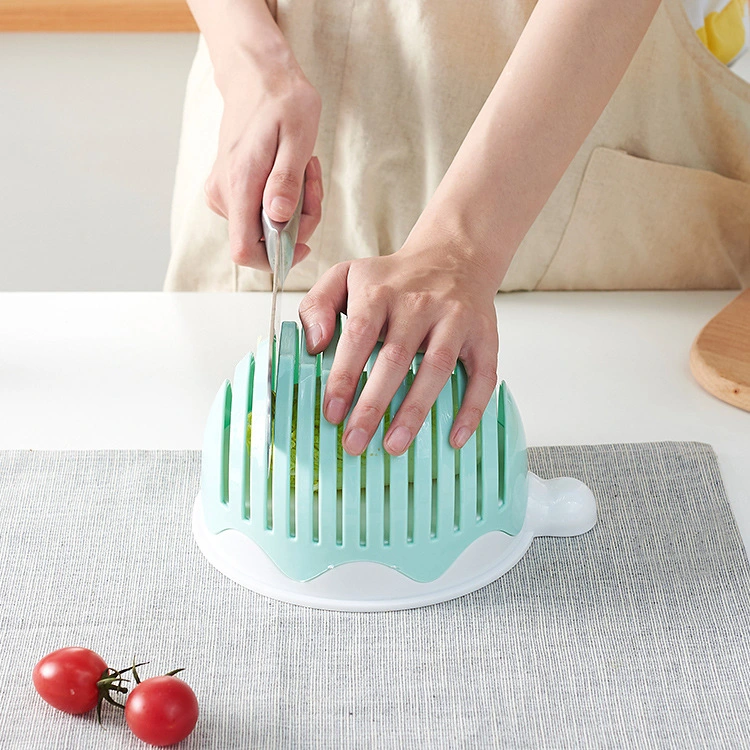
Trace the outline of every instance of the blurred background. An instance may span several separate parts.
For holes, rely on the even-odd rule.
[[[183,0],[0,0],[0,261],[0,291],[145,291],[161,289],[169,254],[169,215],[185,84],[197,41],[197,31]],[[734,72],[750,80],[750,53],[733,66]]]
[[[161,289],[169,254],[169,215],[185,85],[198,37],[185,0],[0,0],[0,247],[0,291],[124,291]]]

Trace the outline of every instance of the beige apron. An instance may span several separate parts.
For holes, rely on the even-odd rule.
[[[698,41],[679,0],[665,0],[619,88],[521,245],[503,283],[502,290],[735,288],[750,285],[750,86],[722,64]],[[391,253],[399,249],[442,177],[505,64],[534,6],[533,0],[455,2],[451,0],[280,0],[270,6],[305,72],[322,96],[323,108],[316,151],[323,168],[325,197],[321,222],[311,242],[312,255],[289,274],[287,289],[307,290],[331,265],[344,259]],[[245,290],[270,288],[269,274],[235,266],[229,256],[226,222],[205,207],[204,185],[215,156],[222,105],[205,45],[202,40],[189,78],[172,217],[172,255],[165,286],[169,290]]]

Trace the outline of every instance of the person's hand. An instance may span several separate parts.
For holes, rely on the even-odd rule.
[[[414,381],[382,442],[392,456],[406,452],[459,360],[463,361],[468,377],[466,392],[449,436],[452,447],[461,448],[476,429],[497,382],[498,337],[494,299],[500,282],[476,260],[471,260],[459,238],[431,223],[426,230],[417,225],[402,249],[393,255],[338,263],[322,277],[300,304],[300,317],[305,329],[310,353],[318,353],[330,343],[339,311],[348,315],[328,379],[323,402],[324,416],[332,423],[340,424],[350,409],[361,374],[378,339],[384,340],[370,376],[351,414],[342,438],[344,450],[353,455],[363,453],[418,350],[425,354]]]
[[[270,271],[262,235],[260,215],[263,206],[271,219],[280,222],[288,221],[296,208],[304,180],[305,194],[294,261],[299,263],[311,250],[306,244],[320,220],[323,194],[320,162],[312,154],[317,135],[321,106],[320,97],[293,60],[287,60],[283,66],[275,65],[264,70],[246,69],[232,74],[222,89],[224,104],[216,162],[205,186],[206,200],[212,210],[227,219],[232,260],[237,264]]]

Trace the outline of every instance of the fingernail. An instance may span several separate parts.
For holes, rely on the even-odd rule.
[[[282,197],[277,197],[272,200],[270,208],[273,213],[285,217],[291,216],[291,215],[296,207],[289,199]]]
[[[391,434],[387,442],[387,447],[389,451],[397,454],[401,454],[406,450],[411,438],[411,433],[405,426],[398,426]]]
[[[365,449],[368,443],[368,436],[364,429],[358,428],[353,428],[345,438],[345,447],[348,453],[352,455],[360,455]]]
[[[313,324],[308,328],[307,335],[307,340],[310,348],[313,349],[317,348],[321,340],[322,336],[322,327],[318,324]]]
[[[326,411],[326,418],[330,423],[338,424],[343,420],[346,414],[346,404],[343,399],[337,398],[333,398],[328,404]]]
[[[462,448],[468,440],[471,434],[469,429],[465,427],[461,427],[455,435],[454,440],[454,444],[456,448]]]

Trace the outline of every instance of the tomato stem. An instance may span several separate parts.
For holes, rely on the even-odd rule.
[[[141,680],[137,671],[137,667],[146,665],[151,662],[147,662],[136,664],[135,661],[135,657],[133,657],[133,665],[129,669],[124,671],[132,670],[133,676],[135,680],[136,684],[140,684]]]
[[[137,683],[140,681],[137,675],[136,667],[145,665],[146,663],[135,664],[135,659],[133,665],[130,667],[119,670],[115,670],[108,667],[102,674],[96,684],[99,692],[99,697],[97,703],[97,716],[99,724],[102,725],[101,714],[102,705],[105,701],[111,705],[124,710],[124,705],[116,701],[112,698],[112,692],[118,693],[124,695],[128,693],[128,688],[122,684],[131,680],[122,676],[132,670]]]
[[[102,722],[101,715],[102,704],[105,702],[124,711],[125,705],[117,701],[112,697],[112,693],[126,695],[129,689],[123,683],[131,682],[124,674],[131,672],[136,685],[141,684],[141,679],[137,669],[151,662],[136,663],[134,657],[132,666],[119,670],[115,670],[108,667],[102,674],[96,684],[99,692],[99,698],[97,704],[97,716],[100,726]],[[179,668],[169,672],[164,675],[172,677],[186,668]]]

